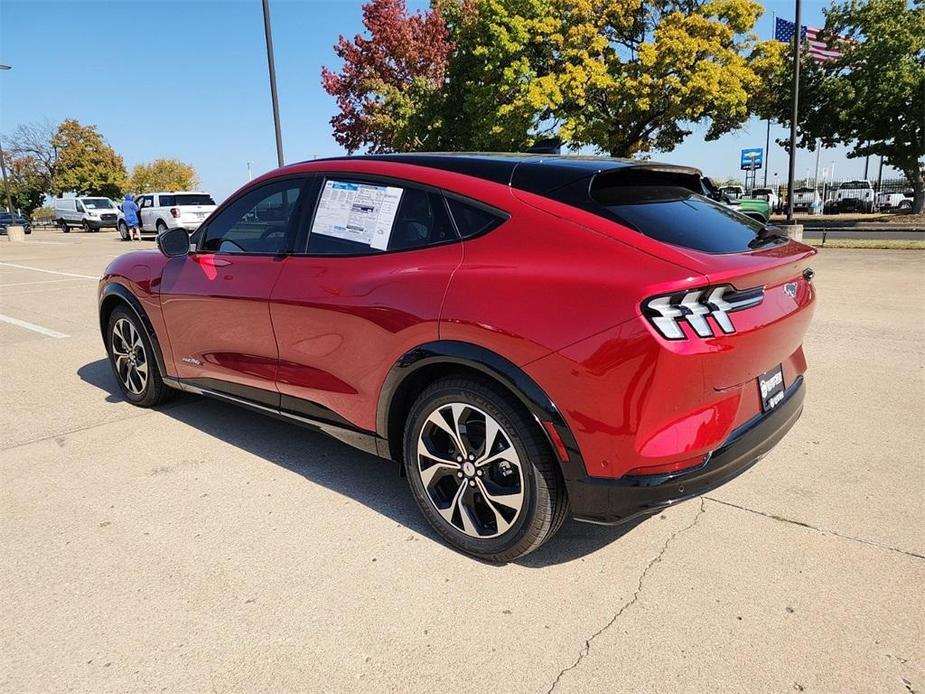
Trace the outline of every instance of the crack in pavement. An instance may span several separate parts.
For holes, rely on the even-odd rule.
[[[838,532],[817,527],[804,522],[749,508],[729,502],[721,500],[708,496],[701,497],[715,503],[765,517],[773,520],[798,526],[824,534],[832,535],[840,538],[876,547],[885,550],[895,552],[918,559],[925,559],[925,555],[920,554],[874,541],[843,534]]]
[[[599,636],[608,630],[626,610],[636,603],[641,593],[646,576],[655,564],[661,561],[672,541],[681,534],[693,528],[699,521],[705,510],[704,496],[700,498],[700,508],[691,523],[684,527],[677,530],[668,537],[657,555],[646,564],[638,579],[636,590],[630,599],[624,603],[609,621],[602,627],[588,638],[575,661],[561,670],[547,691],[547,694],[551,694],[566,673],[577,668],[590,651],[591,643]]]

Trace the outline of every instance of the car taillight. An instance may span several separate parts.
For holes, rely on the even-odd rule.
[[[720,285],[659,296],[648,299],[642,305],[643,313],[661,335],[670,340],[679,340],[687,337],[680,324],[683,321],[687,322],[698,337],[710,337],[716,334],[711,323],[707,319],[711,317],[722,332],[726,334],[735,333],[735,328],[728,314],[758,305],[763,301],[764,287],[759,287],[740,291],[729,285]]]
[[[180,211],[178,208],[174,207],[175,208],[170,208],[170,214],[175,218],[179,218],[180,216]]]

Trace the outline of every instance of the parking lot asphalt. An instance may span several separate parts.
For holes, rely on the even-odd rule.
[[[822,249],[814,265],[820,302],[805,345],[810,366],[805,415],[780,445],[749,472],[701,500],[688,501],[631,528],[604,528],[569,522],[547,546],[517,562],[500,567],[476,562],[443,546],[421,517],[396,467],[323,436],[219,402],[184,395],[156,410],[139,410],[122,401],[106,360],[96,317],[96,279],[110,259],[129,248],[114,235],[35,231],[23,245],[0,240],[0,557],[0,691],[227,691],[794,692],[925,692],[925,315],[925,252]]]

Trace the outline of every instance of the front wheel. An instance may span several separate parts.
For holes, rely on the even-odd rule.
[[[481,559],[496,562],[512,561],[538,548],[559,529],[568,512],[568,501],[556,459],[538,427],[516,400],[500,388],[488,382],[464,378],[449,378],[435,382],[421,393],[410,412],[404,432],[404,464],[411,491],[421,511],[437,532],[455,548]]]
[[[170,391],[163,381],[149,336],[135,314],[127,308],[120,306],[113,311],[108,321],[107,340],[107,349],[113,371],[122,393],[126,400],[139,407],[151,407],[165,401],[169,397]]]

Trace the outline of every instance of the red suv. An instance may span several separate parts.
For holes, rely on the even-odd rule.
[[[509,561],[535,549],[555,533],[567,516],[603,524],[626,522],[706,492],[745,471],[769,451],[800,417],[804,397],[802,340],[814,308],[810,249],[704,197],[700,171],[686,167],[607,159],[516,155],[410,154],[321,160],[284,167],[251,182],[222,204],[190,239],[182,229],[159,237],[160,251],[129,252],[110,264],[99,285],[100,326],[115,375],[126,399],[144,408],[162,402],[172,388],[212,396],[316,428],[373,454],[400,462],[420,510],[441,536],[458,549],[486,560]]]

